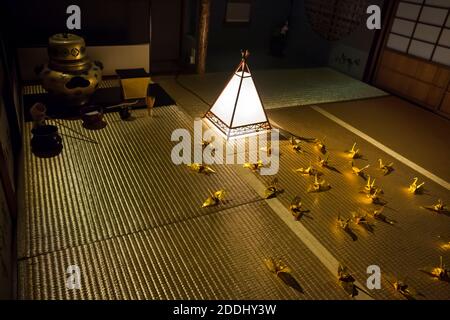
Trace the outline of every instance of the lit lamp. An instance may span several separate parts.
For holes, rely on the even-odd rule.
[[[252,78],[247,62],[249,54],[248,49],[242,52],[242,59],[236,70],[227,84],[212,106],[204,116],[205,121],[210,123],[219,133],[227,139],[231,139],[243,137],[267,131],[271,129],[270,123],[268,121],[263,105]]]

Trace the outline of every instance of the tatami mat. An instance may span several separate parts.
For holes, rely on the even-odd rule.
[[[362,131],[405,157],[430,171],[446,181],[450,181],[450,163],[449,159],[450,141],[450,119],[445,118],[395,96],[341,103],[332,103],[319,106],[330,113]]]
[[[323,138],[327,147],[330,162],[339,172],[317,166],[317,156],[321,155],[313,144],[303,143],[306,154],[295,153],[287,141],[282,142],[280,162],[280,170],[277,176],[281,187],[285,189],[285,193],[278,197],[286,207],[296,195],[301,196],[305,208],[311,210],[309,217],[303,217],[302,222],[336,258],[348,265],[357,278],[363,281],[367,278],[366,267],[373,264],[379,265],[384,276],[406,277],[407,283],[425,296],[417,298],[434,299],[450,299],[449,283],[438,282],[418,270],[427,266],[438,266],[441,254],[446,262],[450,259],[450,251],[442,249],[442,244],[450,239],[450,216],[436,214],[420,207],[436,203],[440,197],[447,204],[450,200],[448,191],[388,156],[378,149],[311,109],[305,108],[291,108],[269,111],[269,117],[280,126],[298,136]],[[394,227],[376,220],[373,234],[361,227],[353,225],[353,230],[358,237],[358,241],[352,241],[349,236],[337,228],[336,221],[339,214],[344,218],[351,218],[351,211],[370,210],[376,208],[358,191],[366,184],[363,179],[351,173],[350,161],[343,151],[350,148],[355,141],[364,158],[353,161],[360,168],[369,164],[368,173],[384,191],[382,198],[388,202],[384,211],[385,215],[398,222]],[[306,191],[313,178],[294,172],[295,169],[308,167],[310,163],[325,175],[321,176],[331,185],[331,190],[319,193],[307,193]],[[412,195],[407,192],[407,187],[415,176],[426,182],[424,195]],[[400,298],[393,291],[385,277],[381,290],[370,291],[376,298]],[[385,177],[378,169],[377,158],[381,158],[386,162],[394,162],[395,171]],[[259,176],[266,184],[274,177]]]
[[[377,97],[386,95],[388,94],[376,88],[329,68],[312,68],[308,69],[289,69],[257,70],[253,71],[253,78],[266,109],[315,104]],[[180,83],[202,97],[210,104],[212,104],[225,86],[231,75],[233,70],[228,73],[210,73],[203,75],[183,75],[178,78]]]
[[[172,131],[178,128],[193,129],[193,123],[174,106],[154,109],[154,118],[146,117],[146,110],[134,110],[136,120],[124,123],[116,113],[104,115],[108,124],[106,128],[98,131],[90,131],[83,128],[80,121],[64,121],[59,127],[63,135],[65,148],[59,156],[46,159],[35,157],[30,150],[29,136],[25,140],[25,169],[26,175],[25,206],[28,210],[19,223],[19,258],[29,257],[49,252],[163,225],[215,212],[217,208],[201,208],[203,201],[214,191],[224,187],[232,200],[226,205],[232,207],[257,200],[257,195],[246,186],[229,166],[215,167],[218,173],[207,176],[193,172],[184,165],[174,165],[171,159],[171,151],[176,142],[170,142]],[[26,131],[30,129],[31,123],[27,123]]]
[[[79,121],[66,121],[60,126],[65,145],[62,155],[51,159],[39,159],[30,154],[28,136],[25,141],[26,186],[25,213],[19,218],[19,294],[20,298],[41,299],[82,298],[101,299],[346,299],[345,293],[336,283],[336,279],[277,215],[239,176],[236,166],[214,166],[218,173],[210,176],[199,175],[171,162],[170,153],[175,143],[170,141],[171,132],[177,128],[192,129],[193,121],[176,107],[156,108],[154,118],[147,118],[145,110],[135,111],[136,121],[122,122],[116,114],[106,114],[107,127],[99,131],[89,131],[82,128]],[[377,299],[402,299],[388,284],[385,276],[390,274],[403,278],[426,299],[450,299],[449,283],[434,281],[417,269],[438,264],[440,254],[448,263],[449,253],[440,245],[450,241],[450,216],[435,214],[420,208],[441,198],[448,203],[448,191],[421,176],[427,182],[425,195],[410,196],[405,189],[417,173],[388,157],[384,153],[310,108],[285,108],[267,111],[271,120],[284,129],[301,136],[324,138],[330,154],[330,161],[341,173],[321,168],[333,189],[319,194],[309,194],[305,191],[311,179],[292,171],[315,162],[317,154],[312,145],[304,144],[307,154],[295,154],[286,141],[281,141],[281,165],[278,179],[285,192],[278,198],[286,208],[295,195],[301,195],[305,207],[311,210],[310,218],[305,217],[301,222],[338,260],[347,265],[357,279],[365,285],[367,265],[380,265],[383,276],[382,290],[369,292]],[[364,157],[354,162],[358,166],[371,165],[368,171],[384,190],[388,205],[384,214],[399,222],[393,227],[377,221],[373,234],[354,226],[358,240],[353,242],[336,228],[336,216],[349,217],[351,211],[372,208],[358,191],[365,182],[350,173],[350,163],[343,151],[351,147],[356,140]],[[266,270],[263,261],[266,256],[280,257],[294,270],[293,274],[305,291],[303,295],[285,285]],[[168,91],[192,116],[207,107],[197,98],[172,82]],[[228,203],[209,209],[199,209],[210,191],[226,188]],[[66,267],[74,264],[81,268],[82,290],[65,289]],[[387,162],[394,161],[395,171],[384,178],[376,168],[376,160],[381,157]],[[285,106],[299,99],[294,87],[299,84],[298,79],[289,84],[281,103]],[[211,86],[204,89],[208,96],[212,87],[222,88],[209,78]],[[191,86],[202,86],[192,75]],[[281,94],[282,84],[269,95]],[[274,177],[259,177],[265,184]]]
[[[273,124],[300,136],[324,139],[330,156],[330,161],[342,174],[325,169],[321,169],[325,174],[323,178],[332,185],[332,190],[319,194],[309,194],[305,191],[312,178],[304,177],[292,171],[300,167],[307,167],[310,161],[315,164],[317,157],[317,150],[310,144],[303,144],[307,151],[305,155],[294,153],[286,140],[281,145],[281,167],[278,177],[285,193],[278,197],[287,208],[294,196],[301,195],[305,207],[311,210],[310,218],[305,218],[301,221],[327,249],[339,260],[349,266],[357,279],[364,283],[367,278],[366,267],[372,264],[380,265],[383,276],[382,290],[370,292],[377,298],[401,299],[403,296],[396,294],[387,280],[391,276],[405,280],[424,295],[418,299],[449,299],[449,283],[436,281],[418,270],[427,266],[437,266],[441,255],[447,264],[450,258],[449,246],[444,244],[450,243],[450,217],[429,212],[420,206],[434,204],[440,198],[449,204],[450,198],[448,191],[387,155],[382,151],[310,108],[281,108],[289,104],[289,98],[280,98],[278,102],[281,109],[267,111],[268,115]],[[346,218],[351,216],[351,211],[373,208],[358,191],[365,184],[362,179],[351,174],[350,162],[343,151],[351,147],[353,142],[357,142],[364,156],[362,160],[355,160],[355,164],[360,167],[371,164],[367,172],[377,179],[377,184],[385,190],[384,199],[388,201],[384,215],[399,222],[394,227],[380,222],[376,222],[373,234],[357,226],[352,227],[359,238],[354,243],[336,227],[336,219],[339,214]],[[199,104],[201,99],[166,79],[166,87],[181,101],[187,112],[196,115],[201,108],[205,109],[209,106]],[[426,182],[426,194],[413,196],[407,193],[406,189],[416,175]],[[377,158],[382,158],[386,162],[394,162],[395,172],[385,177],[377,169]],[[385,119],[371,116],[370,121],[372,126],[381,125]],[[203,91],[199,96],[208,101],[208,94]],[[273,177],[259,177],[267,184]],[[292,85],[283,79],[279,82],[287,86]],[[384,139],[380,142],[389,144],[390,140]],[[417,150],[411,144],[408,150]],[[374,104],[381,99],[374,99]]]
[[[21,261],[19,265],[20,298],[31,299],[241,299],[346,299],[347,297],[334,278],[271,210],[263,200],[254,203],[196,218],[102,241],[45,254]],[[270,256],[281,258],[293,269],[293,275],[303,289],[301,293],[285,285],[265,268],[263,259]],[[67,275],[64,270],[70,265],[79,265],[81,273],[81,290],[68,290],[65,286]]]
[[[55,158],[43,159],[30,154],[29,139],[25,141],[26,185],[25,212],[20,216],[19,245],[19,297],[26,299],[63,299],[70,298],[107,299],[325,299],[345,299],[347,294],[336,284],[336,279],[283,223],[257,194],[240,179],[234,166],[214,166],[218,174],[206,176],[195,173],[184,166],[175,166],[170,159],[171,148],[176,143],[169,141],[173,129],[180,128],[192,129],[192,121],[175,106],[156,109],[153,118],[146,117],[146,110],[134,111],[135,121],[122,123],[117,114],[106,114],[107,127],[99,131],[89,131],[82,128],[79,121],[57,121],[64,140],[64,152]],[[270,256],[283,259],[294,271],[294,275],[304,290],[302,294],[284,284],[266,269],[263,260]],[[66,270],[69,265],[77,265],[81,268],[82,290],[69,290],[65,288]],[[201,204],[210,192],[222,188],[227,191],[227,202],[217,207],[201,209]]]

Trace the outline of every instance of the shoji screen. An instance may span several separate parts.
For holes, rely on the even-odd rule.
[[[406,0],[399,3],[387,43],[388,48],[422,58],[423,59],[450,66],[450,0]]]

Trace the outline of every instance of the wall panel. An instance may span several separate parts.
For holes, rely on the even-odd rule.
[[[391,92],[430,109],[435,112],[450,118],[449,94],[448,89],[450,81],[450,29],[448,23],[450,19],[450,0],[443,1],[421,0],[414,1],[399,0],[393,14],[383,48],[378,63],[374,84],[387,91]]]

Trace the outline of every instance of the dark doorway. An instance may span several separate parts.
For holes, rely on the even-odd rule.
[[[151,3],[151,30],[150,53],[150,70],[152,74],[171,73],[175,73],[179,70],[180,54],[182,7],[182,0],[153,0]]]

